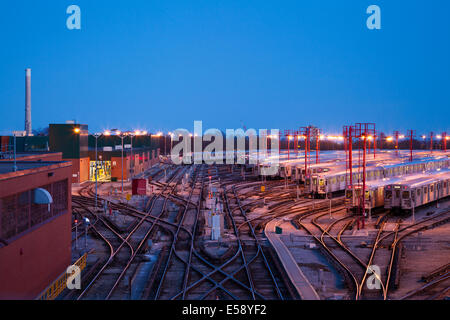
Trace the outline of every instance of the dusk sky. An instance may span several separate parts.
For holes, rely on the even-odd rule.
[[[111,128],[165,131],[181,128],[193,130],[193,120],[203,120],[203,128],[239,128],[242,121],[247,128],[270,128],[293,129],[313,123],[331,134],[341,131],[343,126],[357,122],[375,122],[378,129],[385,131],[415,129],[419,133],[450,131],[450,25],[448,21],[450,0],[387,1],[313,0],[277,1],[253,0],[139,1],[19,0],[2,2],[0,13],[0,134],[10,134],[12,130],[24,130],[24,68],[32,68],[32,119],[33,129],[72,119],[89,125],[90,132]],[[373,3],[381,8],[381,30],[368,30],[366,8]],[[81,30],[67,30],[67,6],[75,4],[81,8]]]

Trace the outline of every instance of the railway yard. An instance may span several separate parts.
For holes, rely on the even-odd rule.
[[[423,162],[436,164],[420,170],[418,162],[410,163],[411,167],[399,169],[397,176],[404,178],[416,172],[410,168],[419,168],[420,179],[433,179],[436,195],[411,211],[399,207],[397,211],[374,205],[358,210],[342,190],[328,191],[323,197],[313,192],[312,171],[299,180],[295,170],[285,170],[283,164],[277,176],[261,177],[256,166],[190,164],[175,165],[165,158],[139,176],[147,181],[146,194],[123,198],[131,192],[131,182],[126,182],[122,193],[120,181],[99,183],[97,205],[95,201],[95,183],[88,182],[72,188],[72,261],[76,260],[87,251],[87,265],[82,274],[82,289],[66,291],[58,298],[68,300],[102,299],[163,300],[330,300],[443,300],[450,295],[450,245],[450,200],[448,196],[449,181],[441,178],[449,166],[447,157],[423,155]],[[388,165],[404,168],[409,162],[394,160],[386,153],[385,173]],[[323,168],[335,165],[324,161]],[[416,202],[415,191],[411,191],[412,199]],[[360,169],[355,167],[353,172],[358,175]]]

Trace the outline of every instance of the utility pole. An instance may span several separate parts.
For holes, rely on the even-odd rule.
[[[410,160],[408,161],[412,162],[413,160],[413,139],[415,135],[415,130],[408,130],[408,134],[407,134],[410,139]]]
[[[315,128],[316,142],[316,164],[318,164],[320,160],[319,161],[320,144],[320,130],[319,128]]]
[[[95,210],[97,210],[98,189],[98,161],[97,150],[97,146],[98,138],[103,135],[100,133],[96,133],[93,135],[95,139],[95,165],[94,169],[95,179]]]
[[[13,132],[14,142],[14,147],[13,145],[14,151],[14,160],[13,171],[16,172],[18,170],[16,158],[16,134],[17,133]]]

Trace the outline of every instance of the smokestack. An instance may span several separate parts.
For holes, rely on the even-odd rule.
[[[31,113],[31,69],[28,68],[24,71],[26,71],[26,91],[25,112],[25,127],[26,135],[28,136],[32,135]]]

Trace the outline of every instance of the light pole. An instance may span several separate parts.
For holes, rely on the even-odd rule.
[[[78,221],[76,218],[74,222],[75,224],[75,249],[78,249],[78,239],[77,241],[78,237]]]
[[[119,137],[121,140],[121,181],[122,179],[121,188],[121,189],[122,194],[124,190],[123,185],[123,175],[124,171],[123,164],[123,155],[124,143],[123,143],[125,136],[126,138],[126,133],[123,133],[117,130],[115,131],[115,135],[119,136]]]
[[[131,153],[130,159],[129,177],[132,178],[132,176],[134,172],[134,164],[133,153],[133,149],[132,140],[135,135],[138,135],[138,131],[135,132],[137,133],[129,132],[128,134],[130,137],[130,155]],[[133,170],[132,168],[133,166]]]
[[[16,132],[13,132],[14,142],[13,141],[14,145],[13,147],[14,151],[14,160],[13,171],[16,172],[17,170],[16,152]]]
[[[165,135],[163,135],[164,139],[164,155],[167,155],[166,144],[167,136]]]
[[[170,140],[170,154],[172,150],[172,141],[173,133],[171,132],[169,132]]]
[[[97,210],[98,189],[98,157],[97,152],[98,138],[102,136],[104,134],[100,133],[96,133],[92,135],[95,137],[95,164],[94,171],[95,169],[94,175],[95,173],[95,210]]]

